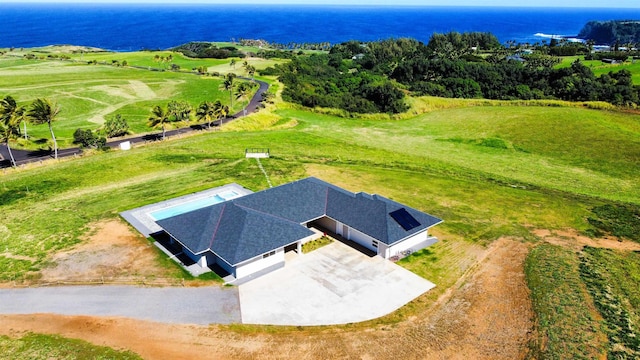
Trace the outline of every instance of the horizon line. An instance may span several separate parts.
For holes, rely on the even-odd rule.
[[[403,1],[393,4],[386,2],[376,2],[365,4],[355,1],[321,1],[303,2],[282,0],[278,1],[261,2],[254,0],[241,0],[233,2],[228,0],[217,1],[215,0],[190,0],[186,2],[175,3],[171,1],[153,0],[148,1],[142,0],[126,1],[128,0],[68,0],[64,1],[40,0],[4,0],[3,4],[38,4],[59,5],[78,4],[93,5],[97,4],[108,5],[170,5],[174,6],[193,5],[257,5],[261,6],[270,5],[320,6],[331,6],[344,7],[348,6],[369,7],[473,7],[496,8],[554,8],[577,9],[636,9],[640,10],[640,4],[636,7],[631,7],[628,5],[617,6],[589,5],[583,6],[541,4],[539,5],[497,4],[419,4]]]

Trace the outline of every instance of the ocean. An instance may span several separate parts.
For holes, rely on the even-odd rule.
[[[408,37],[427,42],[434,32],[442,33],[451,31],[466,32],[478,31],[494,33],[502,43],[512,40],[522,43],[537,43],[552,35],[575,36],[588,20],[604,20],[640,19],[640,9],[548,8],[448,7],[334,6],[300,5],[182,5],[68,4],[6,4],[0,4],[0,47],[34,47],[57,44],[65,44],[93,46],[115,51],[134,51],[144,49],[165,49],[191,41],[229,41],[243,39],[261,39],[281,44],[327,42],[334,44],[350,40],[371,41],[391,38]]]

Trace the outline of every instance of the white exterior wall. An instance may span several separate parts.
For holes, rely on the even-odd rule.
[[[332,219],[327,217],[324,217],[316,221],[323,227],[330,231],[335,232],[336,232],[336,228],[337,226],[336,221]]]
[[[379,242],[378,245],[378,255],[386,259],[388,259],[391,255],[390,254],[389,247],[388,245],[381,242]]]
[[[265,258],[261,255],[237,265],[235,268],[235,272],[234,276],[239,279],[252,274],[269,267],[285,261],[284,247],[276,250],[275,254]]]
[[[422,249],[436,242],[438,240],[435,238],[428,238],[428,233],[426,230],[413,236],[390,247],[389,248],[389,256],[393,256],[398,254],[403,251],[410,249],[413,251],[417,251]]]
[[[381,246],[381,242],[372,237],[365,234],[353,228],[348,228],[348,234],[343,235],[344,237],[357,243],[377,253],[378,253],[379,247]],[[378,243],[378,247],[373,246],[374,241]]]

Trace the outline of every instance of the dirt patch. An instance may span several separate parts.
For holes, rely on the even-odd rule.
[[[94,224],[83,242],[71,250],[57,253],[50,258],[54,266],[43,269],[41,281],[45,282],[66,281],[93,281],[105,279],[110,280],[143,280],[149,277],[154,277],[165,272],[165,270],[157,266],[157,254],[152,244],[118,220],[111,221]]]
[[[632,251],[640,251],[640,243],[639,243],[610,236],[602,238],[591,238],[580,234],[575,230],[572,229],[558,230],[553,231],[544,229],[535,229],[532,233],[550,244],[573,248],[579,250],[586,246],[611,249],[615,250]]]
[[[337,358],[370,359],[516,359],[523,358],[531,327],[532,312],[527,287],[524,280],[523,265],[529,247],[523,243],[501,238],[490,246],[482,260],[454,287],[452,292],[434,306],[415,317],[395,325],[313,328],[292,329],[242,334],[216,326],[208,327],[162,324],[126,319],[58,316],[41,314],[33,315],[0,316],[0,333],[18,336],[25,331],[52,333],[74,338],[81,338],[96,344],[109,346],[118,349],[129,349],[146,358],[192,359],[206,353],[208,358],[225,359],[267,359],[285,358],[318,359]]]

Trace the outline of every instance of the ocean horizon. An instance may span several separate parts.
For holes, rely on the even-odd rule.
[[[410,37],[426,43],[433,33],[460,32],[491,32],[502,42],[535,43],[547,40],[553,36],[574,37],[590,20],[625,20],[640,19],[640,9],[554,8],[492,7],[321,5],[219,5],[185,4],[23,4],[0,4],[3,20],[0,24],[0,47],[35,47],[66,44],[98,47],[114,51],[135,51],[143,49],[166,49],[192,41],[232,41],[242,39],[260,39],[279,44],[328,42],[334,44],[351,40],[370,41],[392,38]]]

